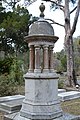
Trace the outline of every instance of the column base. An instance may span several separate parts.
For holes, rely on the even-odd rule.
[[[11,117],[11,115],[9,116],[10,115],[5,115],[4,120],[66,120],[62,117],[64,116],[61,116],[57,118],[51,119],[49,119],[45,118],[47,119],[42,119],[40,115],[40,117],[37,118],[39,119],[31,119],[21,116],[20,113],[13,113]],[[67,120],[69,120],[68,118]]]
[[[34,73],[41,73],[41,69],[34,69]]]
[[[33,101],[33,103],[29,101],[25,100],[24,99],[22,106],[20,113],[20,114],[22,117],[34,120],[50,120],[61,117],[62,115],[62,111],[60,107],[59,101],[56,100],[56,101],[49,103],[40,103],[36,102],[35,104]]]
[[[43,73],[49,73],[51,71],[48,69],[43,69]]]
[[[29,69],[28,72],[29,73],[33,73],[35,71],[33,69]]]

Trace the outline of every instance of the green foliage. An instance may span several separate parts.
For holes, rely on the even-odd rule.
[[[9,74],[10,72],[10,68],[13,62],[13,58],[11,57],[7,57],[9,58],[6,58],[2,60],[0,60],[0,75],[5,73]]]
[[[66,54],[65,50],[63,50],[60,52],[55,53],[55,57],[56,63],[57,64],[56,67],[55,67],[58,72],[62,72],[62,71],[66,72],[67,66],[67,61]],[[73,41],[74,45],[74,55],[75,67],[76,75],[80,75],[80,37],[79,35],[76,39],[75,37]]]
[[[63,50],[60,52],[55,53],[55,57],[59,62],[58,61],[59,64],[57,66],[57,71],[59,72],[64,71],[64,73],[67,69],[67,62],[66,55],[64,50]]]
[[[3,96],[16,94],[16,90],[18,90],[16,88],[17,84],[11,77],[11,76],[7,74],[4,74],[0,75],[0,96]]]
[[[75,64],[75,68],[76,74],[80,75],[80,36],[76,37],[78,38],[74,38],[74,52]]]
[[[14,57],[15,58],[11,57],[9,57],[5,58],[5,59],[0,61],[0,75],[5,74],[6,74],[10,75],[12,79],[15,79],[13,80],[19,84],[23,82],[23,73],[22,69],[23,61],[22,60],[18,60],[18,58]]]
[[[10,73],[10,77],[11,75],[12,79],[15,79],[13,80],[19,84],[22,84],[23,82],[23,70],[22,69],[23,61],[19,60],[16,58],[14,59],[13,60],[13,64],[11,66]]]
[[[24,72],[22,68],[23,62],[24,61],[17,59],[19,58],[14,57],[11,57],[7,58],[3,59],[5,60],[0,61],[0,96],[11,95],[16,94],[18,84],[19,85],[23,85],[24,84],[23,77],[23,72]]]
[[[61,89],[64,87],[64,82],[61,80],[59,80],[58,83],[58,88]]]
[[[67,68],[67,60],[66,55],[63,55],[61,58],[62,71],[66,72]]]
[[[31,23],[30,19],[31,15],[29,14],[28,10],[23,7],[21,8],[20,6],[16,6],[18,7],[14,9],[13,12],[8,12],[6,13],[6,17],[5,17],[0,25],[0,29],[2,29],[3,27],[4,31],[0,31],[0,49],[5,51],[7,55],[7,53],[9,53],[17,51],[20,52],[26,51],[28,50],[28,46],[26,42],[24,40],[24,36],[28,35],[29,26]]]

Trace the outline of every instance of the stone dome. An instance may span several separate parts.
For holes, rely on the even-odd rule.
[[[32,24],[30,27],[29,32],[29,36],[36,35],[54,35],[54,30],[50,23],[45,20],[44,17],[44,13],[43,13],[45,9],[45,7],[43,3],[42,2],[39,8],[41,12],[40,17],[40,19]]]
[[[44,18],[40,18],[39,20],[33,23],[30,27],[29,31],[29,35],[54,35],[54,30],[50,23],[45,20]]]

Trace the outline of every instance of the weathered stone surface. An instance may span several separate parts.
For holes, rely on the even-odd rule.
[[[22,104],[22,102],[24,98],[21,98],[17,100],[13,100],[8,102],[0,103],[0,111],[2,111],[6,113],[12,113],[20,111]]]
[[[44,74],[46,73],[37,73],[39,74],[33,73],[34,74],[30,73],[28,75],[28,72],[25,76],[25,99],[22,104],[22,109],[21,107],[20,115],[26,118],[32,119],[36,119],[37,120],[37,119],[41,120],[43,119],[47,120],[46,119],[50,120],[54,118],[55,119],[56,117],[60,117],[62,115],[62,111],[60,107],[60,103],[58,99],[58,90],[57,86],[58,82],[58,75],[57,77],[56,73]]]
[[[23,99],[25,97],[22,95],[12,95],[14,96],[10,96],[0,97],[0,103],[12,101],[20,99]]]
[[[25,118],[19,115],[21,114],[18,113],[13,113],[15,114],[5,115],[5,116],[4,120],[30,120],[32,119]],[[67,113],[63,113],[63,116],[62,116],[58,118],[52,119],[53,120],[80,120],[80,116],[71,115]],[[43,120],[45,119],[40,119]],[[37,118],[37,120],[38,120],[38,119]],[[47,120],[47,119],[46,118],[46,120]]]
[[[58,94],[61,93],[66,92],[66,90],[64,89],[58,89]]]
[[[49,22],[48,22],[43,18],[40,19],[31,25],[29,31],[29,35],[40,35],[38,34],[42,35],[40,34],[45,35],[54,35],[54,31],[52,26],[51,26]]]
[[[76,91],[71,91],[67,92],[59,93],[58,96],[59,96],[61,101],[72,100],[70,99],[80,98],[80,92]]]

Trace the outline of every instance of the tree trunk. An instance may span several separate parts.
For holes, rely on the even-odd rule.
[[[68,86],[70,86],[74,87],[77,83],[76,74],[75,76],[74,62],[74,53],[73,40],[72,36],[68,36],[66,40],[66,47],[67,61],[67,74],[69,83]]]
[[[73,86],[73,88],[76,84],[76,79],[74,65],[74,53],[73,42],[73,38],[71,32],[70,18],[69,4],[69,0],[65,0],[65,9],[64,13],[65,23],[65,44],[67,59],[67,69],[68,83],[69,86]]]

